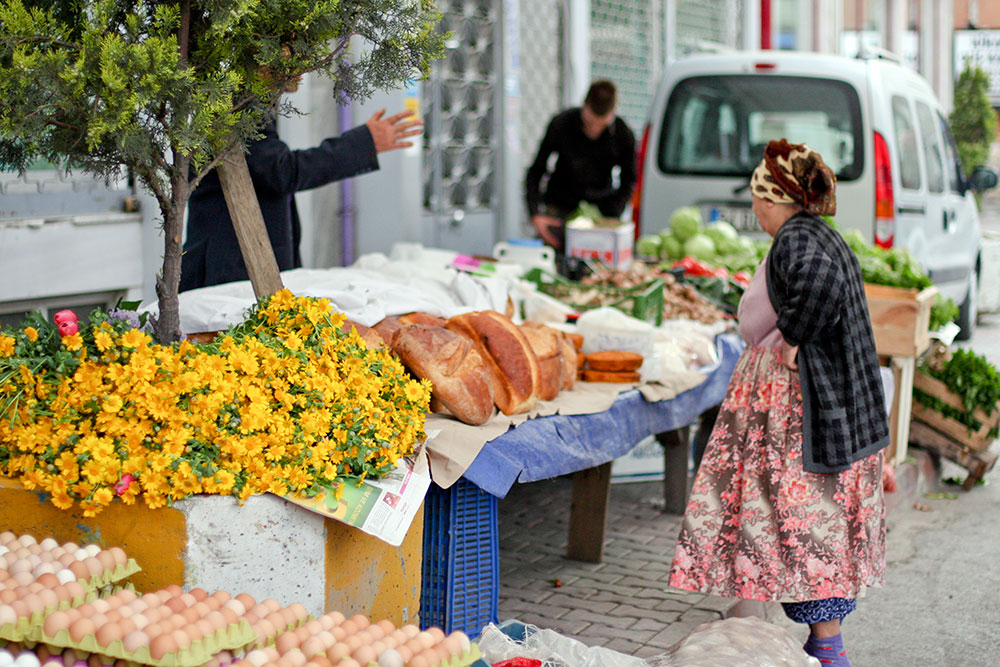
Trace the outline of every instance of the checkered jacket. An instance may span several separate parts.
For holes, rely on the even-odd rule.
[[[803,400],[803,457],[805,471],[829,474],[846,469],[854,462],[877,452],[889,444],[889,430],[880,373],[861,272],[856,257],[838,232],[816,217],[801,212],[785,222],[775,236],[768,257],[766,279],[769,298],[777,314],[777,326],[788,343],[799,346],[798,361]]]

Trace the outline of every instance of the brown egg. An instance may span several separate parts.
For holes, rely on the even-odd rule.
[[[395,631],[396,629],[395,625],[390,620],[386,619],[381,619],[376,625],[382,629],[384,635],[387,635]]]
[[[234,611],[237,616],[241,616],[245,614],[247,610],[243,604],[243,603],[236,599],[230,599],[224,603],[223,607],[228,608]]]
[[[309,629],[304,626],[300,626],[300,627],[293,629],[298,639],[300,644],[307,639],[314,635]]]
[[[144,594],[140,596],[138,600],[142,602],[145,608],[149,608],[153,606],[159,606],[162,602],[159,596],[158,592],[150,592]]]
[[[95,612],[101,613],[105,613],[111,609],[111,604],[105,599],[101,598],[97,598],[89,603]]]
[[[135,613],[129,618],[135,625],[137,629],[143,629],[153,622],[144,614],[140,613]]]
[[[243,615],[243,619],[252,626],[257,623],[261,619],[257,615],[252,612],[248,612]]]
[[[9,604],[15,600],[19,599],[19,595],[15,591],[11,589],[5,589],[0,592],[0,603],[5,604]]]
[[[277,612],[281,607],[280,603],[276,600],[272,598],[268,598],[258,603],[263,606],[267,609],[268,613]]]
[[[164,622],[168,622],[174,630],[179,629],[185,625],[189,623],[183,615],[179,614],[175,614],[168,617]]]
[[[180,612],[188,607],[180,597],[174,597],[165,601],[165,606],[175,613]]]
[[[87,567],[91,577],[95,577],[101,575],[104,571],[104,567],[96,557],[90,556],[81,562]]]
[[[220,611],[212,611],[205,617],[213,626],[217,630],[223,629],[228,625],[225,617]]]
[[[168,593],[169,593],[170,597],[175,597],[184,593],[182,587],[176,584],[168,584],[163,590]]]
[[[377,654],[371,645],[362,645],[357,650],[352,653],[352,657],[361,665],[365,665],[376,660]]]
[[[144,647],[149,646],[150,642],[149,636],[144,631],[138,630],[126,635],[123,641],[123,645],[126,651],[133,653]]]
[[[352,619],[347,619],[340,624],[337,628],[342,629],[345,634],[345,636],[349,636],[353,635],[361,629]]]
[[[277,632],[272,623],[264,618],[251,625],[253,630],[259,639],[266,640],[276,635]]]
[[[201,601],[201,602],[209,607],[210,610],[217,610],[222,607],[223,603],[217,599],[210,596]]]
[[[376,656],[379,655],[389,647],[384,642],[380,640],[375,640],[369,644],[375,652]]]
[[[324,654],[328,646],[326,646],[322,637],[318,635],[314,635],[302,642],[299,648],[308,659],[321,654]]]
[[[227,591],[223,590],[218,590],[210,596],[221,604],[223,604],[229,600],[232,596]]]
[[[414,624],[407,624],[400,627],[401,631],[402,630],[406,633],[408,637],[412,638],[417,636],[421,632],[418,626]]]
[[[83,561],[75,561],[67,567],[79,580],[88,580],[92,576],[88,567]]]
[[[346,637],[343,642],[345,644],[350,648],[352,654],[361,646],[368,643],[362,633],[356,633],[356,634]]]
[[[283,631],[289,625],[281,612],[274,612],[269,614],[264,618],[272,623],[277,631]]]
[[[87,635],[95,633],[97,628],[93,620],[88,617],[81,617],[72,623],[69,628],[70,636],[73,641],[79,643]]]
[[[115,558],[108,550],[101,550],[96,557],[100,563],[104,570],[114,570],[116,566]]]
[[[207,591],[201,588],[195,587],[188,592],[195,598],[196,602],[200,602],[204,600],[208,595]]]
[[[299,641],[295,633],[290,631],[279,634],[275,641],[275,646],[280,653],[283,654],[299,646]]]
[[[127,604],[121,604],[111,611],[118,613],[121,618],[130,618],[136,615],[136,611]]]
[[[127,556],[123,549],[117,547],[111,547],[108,551],[112,557],[114,562],[116,566],[123,566],[127,564],[128,560]]]
[[[154,638],[173,629],[169,625],[157,623],[150,623],[140,629],[149,637]]]
[[[19,599],[10,603],[10,607],[17,617],[26,617],[30,615],[30,609],[23,599]]]
[[[435,644],[438,643],[444,639],[446,635],[441,628],[434,626],[427,628],[426,632],[431,635],[433,639]]]
[[[108,647],[112,641],[123,639],[123,633],[118,624],[113,622],[111,623],[106,623],[97,630],[96,637],[99,646]]]
[[[27,585],[33,582],[34,578],[33,574],[29,571],[22,571],[12,575],[12,579],[20,585]]]
[[[68,553],[64,553],[58,557],[57,560],[63,567],[69,567],[72,563],[76,562],[76,558],[72,554]]]
[[[82,584],[77,581],[74,581],[63,584],[69,594],[71,600],[81,599],[85,596],[86,592]]]
[[[342,625],[331,628],[330,632],[334,637],[338,641],[342,641],[348,636],[347,632]]]
[[[152,658],[158,660],[162,659],[165,655],[176,652],[178,648],[176,641],[171,633],[164,633],[152,639],[149,643],[150,654]]]
[[[237,624],[240,620],[240,617],[231,609],[227,607],[223,607],[216,613],[221,613],[225,620],[227,625]]]
[[[64,611],[54,611],[45,618],[43,629],[44,633],[50,637],[54,637],[59,631],[69,627],[71,620],[71,616]]]
[[[163,604],[180,594],[180,593],[175,594],[165,588],[155,592],[160,604]]]
[[[327,650],[326,655],[329,660],[336,665],[344,658],[350,655],[351,651],[350,647],[343,643],[338,642]]]
[[[126,617],[119,620],[118,623],[119,626],[122,630],[122,635],[124,636],[138,629],[137,624],[130,618]]]
[[[210,622],[203,618],[200,618],[193,623],[202,637],[208,637],[215,634],[216,630]]]
[[[189,623],[193,623],[202,618],[204,616],[198,612],[195,608],[191,607],[181,610],[180,615]]]
[[[189,593],[183,593],[177,597],[184,603],[185,607],[189,608],[198,602],[197,598]]]
[[[337,667],[361,667],[357,661],[350,657],[346,657],[339,663],[337,663]]]
[[[190,647],[192,641],[192,637],[182,629],[176,629],[171,634],[177,644],[178,649],[184,649]]]

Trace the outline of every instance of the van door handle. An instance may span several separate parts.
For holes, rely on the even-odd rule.
[[[926,207],[922,206],[897,206],[897,214],[924,215],[926,212]]]
[[[950,222],[954,220],[956,216],[956,212],[953,210],[943,210],[943,229],[948,230]]]

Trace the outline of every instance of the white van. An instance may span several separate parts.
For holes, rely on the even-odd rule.
[[[996,185],[996,173],[980,167],[968,179],[963,175],[954,140],[942,110],[930,86],[918,74],[883,56],[854,58],[812,53],[768,51],[718,54],[691,57],[669,64],[658,88],[640,149],[640,174],[634,213],[643,234],[655,233],[665,226],[671,211],[682,205],[698,205],[705,220],[715,217],[727,220],[743,233],[763,236],[752,213],[748,181],[769,140],[783,138],[815,148],[838,175],[836,222],[843,228],[858,228],[871,242],[884,247],[907,247],[943,293],[961,306],[960,338],[968,338],[974,328],[981,243],[978,213],[973,193]]]

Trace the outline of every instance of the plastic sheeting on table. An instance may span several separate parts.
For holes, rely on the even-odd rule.
[[[463,476],[485,491],[499,498],[504,498],[515,481],[532,482],[594,467],[624,455],[645,437],[690,425],[707,409],[721,403],[737,361],[745,346],[744,341],[734,334],[723,334],[716,337],[719,362],[714,369],[703,369],[707,377],[703,383],[667,401],[647,402],[637,390],[622,393],[608,411],[594,414],[562,416],[556,415],[528,420],[487,443]]]

